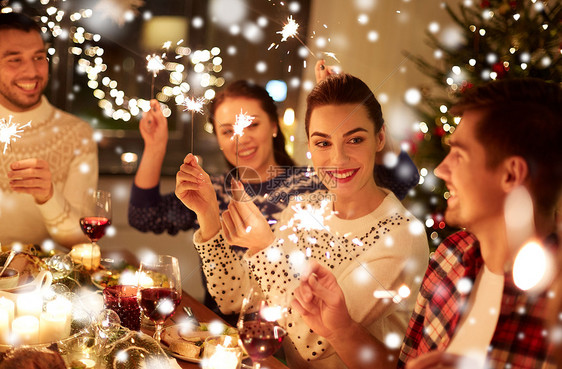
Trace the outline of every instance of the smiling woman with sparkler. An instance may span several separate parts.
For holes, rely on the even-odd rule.
[[[291,294],[297,286],[310,258],[331,270],[341,286],[353,321],[381,342],[391,346],[396,341],[399,345],[404,334],[415,300],[395,293],[402,285],[416,292],[427,265],[428,247],[423,225],[406,210],[392,192],[377,186],[373,173],[377,153],[381,151],[385,142],[385,130],[380,106],[370,90],[361,80],[349,75],[335,75],[319,83],[307,99],[306,129],[309,141],[309,149],[316,172],[326,188],[297,199],[283,212],[273,232],[257,206],[250,202],[232,201],[221,218],[209,177],[196,163],[183,164],[177,177],[176,195],[197,214],[201,226],[194,236],[194,243],[204,262],[203,266],[209,289],[224,313],[239,312],[244,294],[254,277],[263,289],[274,295]],[[339,354],[344,358],[346,349],[338,337],[324,332],[313,333],[306,320],[294,310],[289,314],[285,349],[290,367],[340,368],[344,366]],[[248,249],[243,259],[228,245],[240,245]],[[243,187],[235,183],[240,191]]]
[[[213,125],[219,146],[223,153],[228,165],[233,169],[237,159],[236,141],[232,139],[237,116],[241,111],[254,118],[251,125],[244,130],[244,135],[239,138],[238,160],[240,177],[247,193],[255,194],[254,202],[273,225],[287,204],[289,199],[300,194],[312,192],[323,186],[319,178],[306,167],[296,167],[285,150],[285,140],[280,131],[276,105],[265,89],[257,85],[244,81],[238,81],[230,84],[225,90],[221,91],[209,105],[209,120]],[[140,123],[140,129],[145,145],[144,152],[133,185],[129,206],[129,224],[144,232],[161,233],[165,231],[172,234],[198,227],[196,213],[184,206],[174,193],[161,195],[159,189],[160,174],[168,137],[167,122],[161,111],[158,103],[153,100],[151,110],[145,114]],[[419,176],[416,168],[407,154],[403,152],[399,155],[399,163],[393,168],[387,168],[382,165],[375,165],[375,175],[378,183],[392,190],[398,198],[403,198],[409,189],[418,183]],[[219,205],[219,212],[226,210],[230,199],[230,185],[229,174],[210,176]],[[329,74],[329,69],[321,69],[323,62],[316,64],[316,73],[319,80]],[[204,304],[212,308],[217,306],[207,292]],[[195,160],[193,156],[187,156],[187,165]],[[405,172],[411,174],[403,176]]]

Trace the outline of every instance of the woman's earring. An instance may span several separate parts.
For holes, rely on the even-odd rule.
[[[274,132],[273,134],[273,138],[276,138],[277,136],[277,132]]]
[[[219,147],[220,151],[223,151],[223,147]]]

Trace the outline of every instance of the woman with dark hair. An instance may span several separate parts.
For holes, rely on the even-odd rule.
[[[312,259],[332,271],[342,289],[353,320],[381,342],[394,339],[400,341],[406,330],[415,299],[392,300],[398,288],[404,285],[416,292],[427,266],[428,247],[423,225],[408,212],[392,192],[377,185],[373,174],[376,157],[385,145],[385,128],[380,106],[368,87],[358,78],[346,74],[327,77],[314,88],[308,97],[305,124],[314,169],[326,188],[295,198],[281,214],[273,232],[257,205],[249,201],[232,201],[220,217],[210,178],[194,160],[186,160],[177,175],[176,194],[183,203],[197,214],[200,228],[194,235],[194,243],[204,263],[203,270],[207,279],[207,286],[223,313],[234,313],[240,311],[242,300],[254,278],[271,295],[291,294],[298,286],[308,260]],[[290,311],[284,346],[290,368],[339,368],[344,366],[330,337],[311,330],[305,319],[295,311]],[[243,259],[230,245],[239,245],[247,249]],[[243,187],[233,183],[240,191]]]
[[[275,103],[264,88],[248,81],[240,80],[230,84],[213,99],[209,105],[209,118],[212,123],[220,147],[230,167],[233,168],[236,163],[235,141],[231,139],[232,135],[232,126],[241,110],[255,118],[253,124],[244,130],[244,134],[239,140],[239,156],[238,160],[240,177],[246,193],[254,195],[254,202],[271,223],[274,223],[291,198],[323,188],[320,178],[312,174],[308,168],[296,166],[285,150],[285,140],[279,125],[279,120]],[[129,224],[140,231],[159,233],[166,231],[171,235],[198,227],[196,214],[181,203],[174,193],[161,195],[159,189],[161,169],[165,154],[168,136],[167,121],[160,109],[158,102],[154,100],[151,103],[151,110],[144,115],[140,123],[140,131],[145,144],[143,155],[133,183],[128,211]],[[392,190],[399,198],[403,198],[409,189],[415,186],[419,179],[417,169],[407,154],[402,152],[399,157],[399,164],[392,168],[387,168],[382,165],[375,165],[375,175],[378,183]],[[210,177],[218,202],[218,212],[226,211],[230,198],[230,173]],[[329,68],[322,69],[323,61],[316,64],[317,79],[322,79],[331,73]],[[207,293],[205,299],[205,304],[213,309],[217,306]],[[186,161],[195,160],[192,155],[187,155]],[[404,176],[404,171],[411,174]]]

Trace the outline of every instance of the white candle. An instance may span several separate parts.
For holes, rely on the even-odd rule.
[[[37,294],[31,293],[26,294],[22,294],[17,297],[16,308],[17,306],[17,316],[24,316],[29,315],[34,316],[38,319],[42,311],[42,307],[43,303],[41,296]]]
[[[0,344],[8,344],[9,340],[10,328],[10,319],[9,314],[6,310],[0,309]]]
[[[34,344],[38,343],[39,335],[39,320],[34,316],[21,316],[14,319],[12,323],[12,333],[14,337],[14,342],[17,344]]]
[[[56,320],[64,319],[64,325],[63,336],[60,338],[65,338],[69,336],[71,327],[72,315],[72,303],[68,300],[62,297],[58,297],[51,301],[46,304],[46,312],[55,318],[52,318]]]
[[[2,296],[1,298],[0,296],[0,310],[3,310],[7,312],[9,316],[9,324],[11,325],[12,322],[14,318],[15,309],[15,305],[13,301]]]
[[[66,316],[59,314],[52,314],[47,312],[43,312],[40,316],[39,331],[39,343],[47,343],[60,340],[69,336],[66,333]]]
[[[240,359],[240,355],[236,349],[230,348],[226,348],[220,345],[218,345],[213,355],[208,359],[208,363],[204,364],[205,369],[236,369],[239,367]]]

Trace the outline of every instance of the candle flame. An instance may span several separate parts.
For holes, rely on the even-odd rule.
[[[3,155],[6,151],[11,142],[15,142],[17,138],[21,138],[20,133],[23,133],[23,128],[31,126],[31,121],[21,126],[20,123],[12,122],[13,115],[10,115],[7,122],[4,117],[0,119],[0,143],[4,143]]]
[[[282,35],[281,43],[282,42],[286,41],[289,37],[294,37],[297,35],[298,31],[299,24],[295,22],[291,15],[287,20],[289,22],[288,23],[284,25],[282,31],[277,32],[277,33]]]

